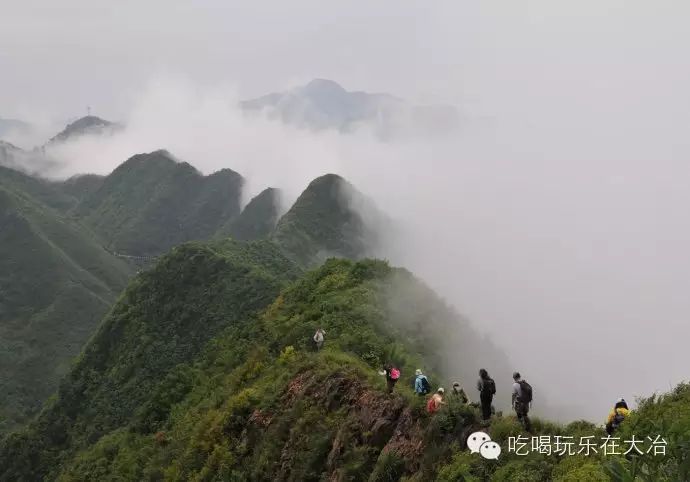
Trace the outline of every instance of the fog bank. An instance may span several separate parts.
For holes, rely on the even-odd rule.
[[[563,416],[599,419],[612,400],[664,390],[685,377],[690,356],[683,346],[690,331],[685,320],[690,308],[684,289],[690,281],[689,229],[685,218],[690,170],[678,151],[646,160],[643,155],[647,137],[631,137],[627,145],[616,144],[627,124],[619,126],[607,142],[600,140],[597,155],[585,156],[585,145],[590,151],[599,128],[594,115],[587,131],[577,130],[580,149],[565,151],[563,145],[576,145],[566,126],[555,123],[535,131],[507,118],[495,122],[469,117],[460,135],[446,139],[382,142],[366,131],[345,135],[332,131],[315,133],[256,118],[245,119],[235,106],[237,101],[232,89],[199,90],[186,81],[158,79],[142,92],[125,120],[126,130],[110,137],[84,137],[50,151],[66,163],[59,173],[64,176],[79,172],[107,173],[132,154],[163,147],[207,173],[228,166],[248,178],[247,199],[269,185],[285,190],[286,208],[314,177],[331,171],[345,177],[401,225],[403,233],[386,239],[385,255],[393,262],[414,271],[508,353],[517,368],[554,404],[573,405]],[[494,374],[500,387],[509,388],[510,374]]]

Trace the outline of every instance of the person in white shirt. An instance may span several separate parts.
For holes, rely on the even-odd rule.
[[[512,388],[512,405],[516,413],[518,419],[529,433],[531,430],[531,423],[529,419],[528,414],[532,397],[532,389],[528,382],[522,379],[519,372],[514,372],[513,375],[514,382]]]
[[[321,349],[324,343],[325,337],[325,332],[322,328],[318,328],[314,336],[313,335],[313,339],[316,344],[317,350]]]

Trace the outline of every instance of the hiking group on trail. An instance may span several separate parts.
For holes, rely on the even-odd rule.
[[[457,381],[452,384],[452,399],[464,405],[466,404],[480,409],[483,422],[488,422],[495,411],[493,405],[493,399],[496,393],[496,383],[485,368],[480,368],[477,383],[477,389],[479,393],[479,403],[471,402],[468,396]],[[513,381],[511,389],[511,405],[518,420],[527,432],[531,432],[532,427],[529,415],[533,397],[532,387],[517,371],[512,374]],[[621,424],[630,413],[629,409],[625,400],[620,397],[607,417],[605,427],[607,434],[611,435]],[[392,394],[401,375],[401,370],[390,363],[386,363],[379,374],[385,376],[388,394]],[[413,385],[414,392],[420,397],[425,397],[430,394],[432,390],[430,382],[421,369],[416,369]],[[444,387],[439,387],[428,400],[426,407],[428,413],[433,414],[446,404]],[[325,332],[322,328],[318,328],[312,338],[318,352],[323,347],[325,339]]]

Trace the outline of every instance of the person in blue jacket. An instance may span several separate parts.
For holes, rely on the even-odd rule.
[[[415,393],[420,396],[423,396],[430,393],[431,389],[430,384],[427,378],[423,373],[421,369],[416,369],[416,376],[414,385]]]

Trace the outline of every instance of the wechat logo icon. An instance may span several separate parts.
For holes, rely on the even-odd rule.
[[[470,453],[478,453],[486,459],[490,459],[497,460],[501,452],[501,446],[497,443],[492,441],[489,435],[484,432],[479,431],[471,434],[467,440],[467,445],[470,450]]]

